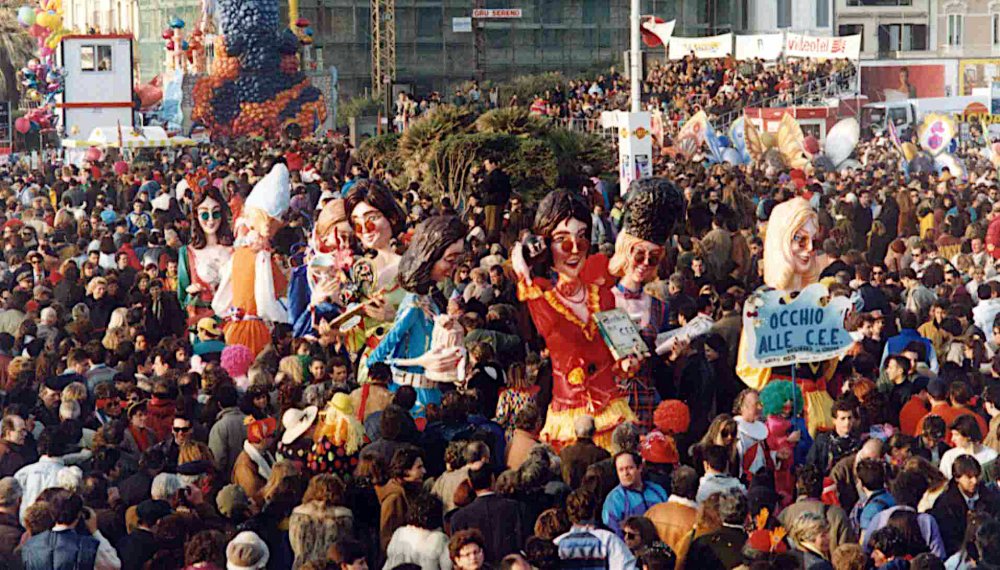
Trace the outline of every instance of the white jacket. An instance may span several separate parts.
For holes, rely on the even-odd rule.
[[[448,549],[448,537],[440,530],[428,530],[413,526],[407,525],[397,529],[394,533],[387,548],[387,560],[382,570],[389,570],[401,564],[412,563],[420,565],[422,570],[452,570],[452,565]]]

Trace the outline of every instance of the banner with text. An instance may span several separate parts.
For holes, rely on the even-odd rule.
[[[697,58],[702,59],[726,57],[732,54],[733,34],[728,33],[720,35],[698,38],[671,37],[669,45],[669,59],[678,60],[693,54]]]
[[[819,282],[806,287],[794,299],[790,299],[788,292],[763,287],[757,290],[744,304],[743,315],[743,329],[750,347],[748,354],[749,365],[757,367],[772,367],[798,363],[818,362],[842,356],[854,342],[845,326],[845,317],[853,306],[852,300],[844,296],[831,297],[828,288]]]
[[[736,36],[735,51],[735,56],[737,60],[761,59],[769,61],[778,59],[781,55],[784,43],[784,36],[780,33],[773,34],[741,35]]]
[[[791,33],[786,33],[784,45],[784,53],[786,57],[834,59],[848,59],[855,60],[859,59],[860,54],[861,34],[841,37],[825,37],[813,36]]]

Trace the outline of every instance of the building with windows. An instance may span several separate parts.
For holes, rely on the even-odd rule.
[[[63,25],[68,29],[84,32],[91,30],[103,33],[132,33],[137,29],[139,0],[64,0],[63,5]]]
[[[1000,57],[1000,0],[938,0],[938,8],[936,21],[939,32],[937,46],[941,55],[964,58],[983,58]]]
[[[479,57],[484,78],[495,79],[552,70],[571,73],[613,65],[621,69],[629,42],[629,0],[480,0],[476,2],[452,0],[395,0],[397,82],[422,93],[434,90],[444,92],[448,87],[474,78],[476,69],[476,32],[457,31],[454,19],[469,17],[474,5],[486,8],[521,8],[521,18],[479,21],[483,35]],[[338,68],[342,96],[363,93],[370,85],[371,29],[369,0],[299,0],[300,16],[309,19],[315,31],[315,43],[309,50],[310,66]],[[654,14],[666,20],[676,19],[675,36],[701,36],[740,30],[739,23],[745,19],[739,10],[747,0],[642,0],[642,14]]]
[[[933,16],[938,0],[836,0],[837,27],[836,31],[838,35],[862,34],[862,55],[882,58],[889,57],[896,57],[901,53],[935,51],[933,37]]]
[[[741,8],[739,12],[747,15],[744,28],[740,30],[749,33],[763,33],[787,31],[818,35],[833,35],[833,4],[835,0],[740,0]]]

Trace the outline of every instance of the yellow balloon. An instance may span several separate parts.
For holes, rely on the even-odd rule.
[[[917,149],[915,145],[911,142],[905,142],[901,144],[904,158],[908,161],[912,160],[917,154]]]
[[[766,132],[761,135],[761,140],[765,148],[771,148],[776,147],[777,141],[773,133]]]

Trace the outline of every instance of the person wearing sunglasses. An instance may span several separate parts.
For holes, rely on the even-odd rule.
[[[195,192],[190,218],[191,232],[191,242],[181,247],[178,254],[177,284],[176,289],[177,298],[186,315],[188,327],[195,326],[201,319],[212,316],[211,303],[220,280],[221,269],[231,257],[234,238],[229,222],[228,206],[220,191],[207,183],[208,179],[191,176],[188,183],[199,190]]]
[[[180,448],[193,440],[193,425],[191,420],[183,416],[175,416],[172,422],[170,436],[152,447],[162,452],[165,458],[166,466],[167,470],[172,472],[176,469]]]
[[[630,316],[646,343],[650,354],[655,350],[657,335],[667,330],[668,314],[666,304],[645,292],[644,285],[657,278],[658,268],[665,255],[665,245],[671,236],[676,220],[683,216],[685,205],[683,195],[672,183],[663,178],[648,178],[633,182],[626,205],[629,215],[621,233],[617,237],[614,254],[608,265],[609,273],[621,278],[612,290],[616,306]],[[653,412],[659,400],[652,379],[651,361],[643,365],[639,373],[626,380],[625,388],[630,406],[638,418],[638,425],[644,432],[653,428]]]

